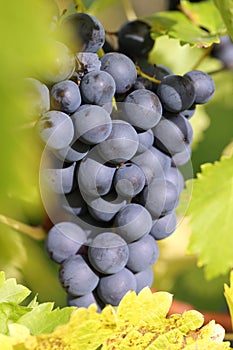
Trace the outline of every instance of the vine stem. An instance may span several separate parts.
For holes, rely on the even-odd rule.
[[[125,13],[128,21],[132,21],[137,19],[137,16],[132,5],[130,0],[121,0],[122,4],[124,8]]]
[[[159,84],[161,83],[161,80],[159,80],[154,77],[148,75],[142,71],[138,65],[136,65],[136,70],[138,75],[147,79],[151,81],[152,82]]]
[[[42,240],[46,238],[46,233],[44,229],[42,227],[38,226],[35,227],[28,225],[16,220],[0,214],[0,223],[4,224],[8,226],[17,231],[27,235],[36,240]]]
[[[199,66],[210,53],[212,49],[212,45],[210,46],[206,49],[205,50],[203,54],[198,60],[194,66],[193,65],[192,70],[194,70],[198,68]]]

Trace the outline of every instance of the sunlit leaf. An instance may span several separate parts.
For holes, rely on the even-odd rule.
[[[228,32],[232,39],[233,41],[233,0],[213,0],[218,9],[222,16],[223,21],[224,21],[227,28]]]
[[[227,302],[231,317],[232,324],[233,326],[233,269],[230,274],[230,286],[229,286],[226,284],[224,284],[224,294]]]
[[[207,278],[214,278],[221,274],[226,274],[233,265],[233,257],[232,253],[233,239],[232,234],[233,226],[232,222],[233,210],[233,157],[228,158],[226,157],[212,164],[206,164],[201,167],[202,172],[198,174],[197,179],[191,180],[187,183],[187,187],[193,186],[192,198],[187,213],[190,217],[190,224],[192,229],[192,233],[188,249],[188,254],[198,254],[198,265],[204,267]]]

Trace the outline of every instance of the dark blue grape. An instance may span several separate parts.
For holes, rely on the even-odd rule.
[[[122,120],[112,120],[112,128],[111,132],[106,140],[98,145],[98,151],[102,158],[106,161],[110,161],[113,163],[118,164],[124,162],[131,159],[135,154],[138,148],[139,143],[139,139],[137,133],[133,127],[128,123]]]
[[[220,43],[218,44],[214,44],[210,55],[220,60],[224,66],[225,67],[231,69],[233,68],[233,43],[229,35],[224,35],[220,37]]]
[[[111,102],[116,90],[115,82],[111,75],[104,71],[93,71],[86,74],[81,81],[80,89],[83,101],[86,103],[101,105]]]
[[[124,268],[128,260],[129,255],[129,251],[127,243],[118,235],[114,233],[110,232],[106,232],[98,234],[91,243],[91,245],[88,249],[88,257],[91,264],[96,270],[102,273],[107,274],[112,274],[118,272]]]
[[[143,288],[147,287],[151,287],[153,282],[154,276],[153,270],[151,266],[149,266],[149,267],[142,271],[138,272],[134,274],[136,281],[136,285],[137,285],[136,289],[136,293],[139,293]]]
[[[43,114],[43,115],[40,119],[37,124],[38,131],[41,138],[46,145],[48,147],[55,150],[64,148],[69,146],[72,141],[74,134],[74,127],[71,119],[68,115],[63,112],[51,110]]]
[[[99,297],[104,303],[114,305],[112,306],[117,306],[126,293],[131,290],[136,290],[136,280],[133,273],[124,267],[122,270],[114,274],[107,276],[101,277],[99,283],[97,287],[97,292]]]
[[[118,34],[118,38],[119,48],[120,52],[124,53],[128,56],[135,57],[142,56],[146,56],[151,50],[154,44],[154,40],[151,38],[150,31],[150,25],[143,21],[136,19],[138,20],[129,21],[124,24],[119,30]]]
[[[159,85],[157,90],[157,94],[162,103],[163,107],[167,110],[171,112],[179,112],[190,108],[193,104],[196,98],[194,85],[193,84],[188,77],[176,75],[169,75],[164,77]]]
[[[151,230],[150,233],[154,238],[154,239],[159,240],[166,238],[172,234],[175,231],[177,223],[177,218],[175,212],[172,212],[168,214],[159,218],[153,222],[153,225]]]
[[[97,152],[95,152],[95,148],[93,148],[84,159],[81,160],[79,167],[76,174],[78,183],[81,193],[85,193],[90,196],[94,197],[98,197],[104,195],[108,193],[111,187],[113,178],[116,168],[102,164],[104,163],[101,158]]]
[[[71,116],[74,124],[75,137],[81,141],[88,144],[96,144],[101,142],[107,139],[111,132],[112,128],[112,124],[110,116],[108,112],[103,108],[99,106],[93,105],[89,105],[79,109]]]
[[[190,161],[192,152],[190,145],[187,145],[183,151],[176,153],[173,155],[172,156],[172,166],[177,167],[181,166],[185,164],[189,161]]]
[[[59,273],[59,278],[62,286],[66,291],[68,293],[74,296],[80,296],[85,295],[92,292],[96,287],[99,281],[98,277],[88,265],[84,259],[81,255],[72,255],[62,263]]]
[[[96,53],[88,52],[80,52],[76,54],[76,70],[79,76],[82,77],[87,73],[94,71],[99,71],[101,66],[101,63],[97,54]]]
[[[150,232],[152,225],[152,219],[150,214],[146,208],[139,204],[133,203],[124,206],[117,214],[115,218],[115,228],[117,233],[127,242],[131,242],[135,241],[139,239],[145,235]]]
[[[192,125],[188,121],[183,115],[179,114],[176,116],[169,116],[169,118],[162,118],[158,124],[152,129],[155,137],[155,145],[163,151],[171,155],[185,150],[187,146],[191,143],[193,135]]]
[[[126,201],[124,198],[117,196],[116,198],[115,192],[109,192],[108,194],[102,197],[96,198],[90,197],[84,194],[83,195],[84,198],[88,205],[88,210],[92,217],[98,221],[108,222],[113,219],[117,212],[118,213],[120,209],[126,205]]]
[[[68,167],[62,168],[52,169],[54,168],[47,169],[43,169],[41,173],[41,181],[50,189],[54,192],[60,194],[66,193],[70,193],[72,190],[74,186],[74,173],[76,164],[72,162]]]
[[[73,52],[77,52],[81,51],[90,52],[96,53],[103,45],[105,40],[105,31],[101,23],[95,17],[85,13],[78,12],[70,15],[66,17],[63,21],[61,25],[61,32],[67,34],[61,38],[65,43]]]
[[[171,164],[171,158],[159,150],[154,147],[152,147],[147,150],[141,154],[137,155],[134,156],[131,160],[131,161],[139,166],[143,171],[146,177],[147,184],[148,183],[149,183],[155,178],[164,178],[166,173],[167,173],[170,168]]]
[[[185,118],[189,119],[194,116],[196,109],[196,104],[194,103],[190,108],[183,111],[181,113]]]
[[[74,162],[78,161],[82,159],[87,155],[90,148],[90,145],[85,144],[78,140],[71,145],[67,147],[57,150],[56,150],[53,152],[56,157],[61,160],[67,162]]]
[[[101,309],[93,293],[89,293],[82,296],[76,297],[73,296],[68,294],[67,297],[67,305],[70,306],[74,306],[80,308],[80,307],[87,308],[91,305],[94,304],[97,306],[97,310],[100,311],[101,311]]]
[[[151,181],[149,185],[145,186],[145,187],[141,195],[141,199],[142,203],[145,207],[150,213],[153,219],[157,219],[162,215],[164,215],[174,210],[177,204],[179,198],[179,194],[174,184],[161,178],[156,178]]]
[[[137,134],[138,133],[139,140],[139,144],[136,155],[138,155],[144,152],[148,149],[150,149],[153,145],[154,140],[154,136],[152,131],[151,129],[147,129],[149,130],[139,132],[138,130]]]
[[[124,107],[125,114],[123,114],[123,118],[128,122],[134,126],[143,130],[147,130],[153,127],[158,123],[162,116],[162,106],[158,96],[151,91],[144,89],[140,89],[134,91],[127,96],[125,100]]]
[[[134,272],[139,272],[144,270],[148,267],[152,265],[157,261],[159,254],[159,249],[157,244],[154,238],[150,235],[146,235],[138,240],[129,244],[128,246],[129,252],[129,256],[127,264],[127,268]]]
[[[192,70],[185,74],[184,77],[189,78],[192,83],[194,86],[195,94],[195,98],[194,103],[198,104],[202,104],[206,103],[213,97],[215,90],[215,85],[213,80],[211,76],[208,74],[202,71],[198,70]]]
[[[173,183],[176,187],[178,192],[181,193],[184,188],[184,178],[182,174],[178,168],[174,167],[170,167],[169,171],[167,173],[165,179]]]
[[[70,80],[65,80],[63,81],[58,83],[54,85],[53,86],[51,90],[51,102],[52,106],[55,110],[59,110],[69,114],[73,113],[77,110],[81,103],[81,97],[79,87],[77,84]]]
[[[138,76],[133,86],[133,90],[143,89],[152,90],[153,85],[151,81],[148,79],[144,77]]]
[[[140,167],[132,163],[126,163],[118,168],[116,171],[114,178],[114,185],[117,193],[121,196],[126,198],[130,198],[133,197],[140,192],[143,188],[146,180],[144,172],[142,171]]]
[[[113,78],[115,82],[116,86],[116,92],[121,94],[126,92],[132,87],[136,80],[137,76],[137,72],[133,62],[126,55],[119,53],[115,52],[111,52],[104,55],[100,58],[101,62],[101,70],[108,72]]]
[[[87,236],[84,230],[79,226],[71,222],[61,222],[56,224],[52,227],[48,233],[46,240],[46,248],[52,260],[58,263],[61,263],[72,255],[78,252],[82,245],[87,242]]]

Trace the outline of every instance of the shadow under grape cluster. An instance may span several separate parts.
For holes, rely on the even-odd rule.
[[[117,305],[128,290],[139,291],[146,286],[151,286],[153,282],[153,266],[159,255],[157,241],[165,238],[173,233],[177,224],[176,210],[184,183],[184,179],[178,167],[190,161],[193,132],[189,120],[195,112],[195,106],[209,101],[215,90],[212,78],[206,73],[196,70],[188,72],[183,76],[173,74],[167,67],[149,64],[147,57],[154,43],[150,36],[150,28],[148,24],[139,20],[125,23],[118,32],[119,44],[118,50],[107,52],[99,58],[97,53],[105,44],[105,31],[100,22],[92,16],[81,12],[65,17],[58,29],[59,34],[66,31],[67,35],[54,42],[54,47],[63,54],[57,57],[59,64],[53,72],[43,72],[35,78],[26,78],[27,88],[34,97],[31,107],[34,115],[39,115],[36,126],[45,148],[42,156],[40,180],[41,192],[45,208],[53,224],[46,239],[46,248],[52,260],[60,265],[59,279],[67,294],[67,304],[86,307],[95,302],[100,310],[107,304]],[[143,77],[136,68],[139,64]]]

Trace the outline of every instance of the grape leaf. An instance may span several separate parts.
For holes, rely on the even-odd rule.
[[[233,211],[233,157],[222,157],[220,161],[217,161],[213,164],[205,164],[201,166],[202,172],[197,175],[197,179],[187,181],[187,189],[193,186],[192,198],[186,215],[190,215],[190,223],[192,231],[188,248],[188,254],[198,254],[198,266],[204,266],[206,277],[210,279],[226,273],[233,267],[233,257],[232,253],[233,239],[232,233],[233,227],[232,221]]]
[[[181,8],[184,13],[188,16],[190,16],[190,19],[197,25],[208,30],[213,34],[215,33],[216,34],[221,35],[226,34],[226,28],[221,16],[219,12],[214,4],[212,0],[207,0],[203,2],[197,3],[192,3],[186,0],[181,0]]]
[[[74,308],[71,307],[57,308],[53,310],[54,302],[43,303],[36,306],[30,311],[20,317],[16,322],[25,326],[30,330],[31,334],[36,334],[49,333],[54,330],[56,326],[67,323],[69,320],[72,312]]]
[[[230,286],[229,286],[226,284],[224,284],[224,295],[226,299],[230,313],[231,317],[232,324],[233,326],[233,269],[230,274]]]
[[[20,303],[31,293],[29,289],[22,285],[16,283],[16,279],[12,278],[5,280],[5,274],[1,270],[0,275],[0,303],[7,302],[18,304]]]
[[[170,11],[165,12],[159,12],[152,15],[144,18],[146,20],[150,23],[151,27],[151,36],[155,39],[162,35],[168,35],[169,37],[179,39],[182,45],[187,43],[193,46],[200,47],[208,47],[214,43],[218,43],[219,41],[218,35],[214,33],[209,33],[202,29],[191,21],[187,16],[179,11]]]
[[[227,28],[228,32],[232,39],[233,41],[233,0],[213,0],[216,6],[221,14]]]

